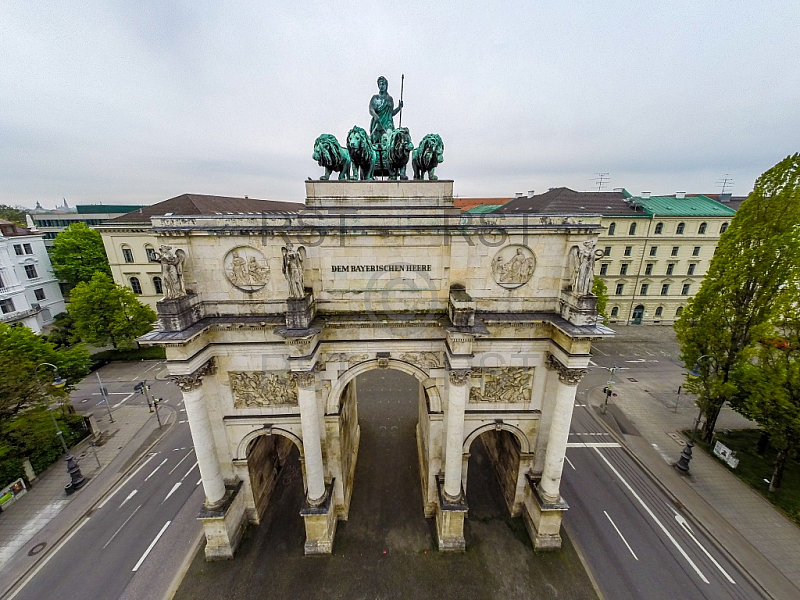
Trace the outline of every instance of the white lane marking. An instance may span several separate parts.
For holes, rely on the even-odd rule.
[[[571,442],[567,444],[567,448],[615,448],[620,447],[620,444],[616,442]]]
[[[202,479],[201,479],[197,481],[196,486],[197,486],[198,484],[199,486],[202,481]]]
[[[590,360],[589,361],[589,365],[594,366],[596,367],[597,365],[594,361]]]
[[[100,509],[121,489],[143,468],[146,464],[156,456],[156,454],[152,454],[130,475],[126,478],[124,482],[117,486],[113,492],[105,498],[102,502],[97,508]]]
[[[188,423],[188,420],[182,420],[178,421],[178,424],[181,424]]]
[[[172,474],[178,467],[192,452],[192,450],[190,450],[169,472],[168,474]]]
[[[576,469],[573,464],[569,459],[569,458],[565,456],[565,459],[569,465],[573,470],[577,470]]]
[[[195,462],[192,466],[181,479],[180,481],[182,482],[191,472],[198,464],[198,463],[196,460]]]
[[[112,409],[118,407],[135,395],[135,391],[134,393],[131,393],[126,397],[116,404],[111,407]]]
[[[145,482],[156,473],[165,462],[167,462],[168,458],[165,458],[144,480]]]
[[[121,507],[134,496],[138,491],[139,490],[134,489],[123,501],[119,506],[118,509],[123,508]]]
[[[169,403],[170,400],[169,399],[165,399],[161,402],[165,403]]]
[[[645,510],[695,571],[704,583],[709,584],[709,581],[675,539],[647,505],[643,501],[636,492],[620,474],[600,451],[599,448],[594,448],[600,457],[608,466],[615,475],[625,486],[633,496]]]
[[[161,504],[162,504],[180,487],[181,483],[182,482],[178,482],[174,484],[174,485]]]
[[[671,507],[669,507],[675,514],[675,518],[676,520],[686,532],[700,548],[704,553],[722,573],[730,583],[735,585],[736,583],[719,563],[711,555],[694,535],[686,519]]]
[[[126,395],[129,393],[127,392],[107,392],[107,395]],[[101,392],[94,392],[90,395],[96,396],[97,395],[101,395]]]
[[[55,547],[29,575],[20,585],[14,593],[6,598],[6,600],[13,600],[24,588],[45,566],[56,554],[63,546],[67,544],[72,537],[90,520],[90,517],[86,517],[74,530]]]
[[[141,508],[142,504],[139,504],[133,512],[123,523],[116,531],[108,541],[103,547],[104,550],[117,535],[122,529],[136,513]]]
[[[637,561],[639,560],[629,544],[620,531],[616,525],[605,510],[603,512],[611,523],[614,528],[633,556]]]
[[[171,522],[172,521],[167,521],[165,524],[150,544],[132,570],[134,572],[136,572],[146,558],[165,531]]]

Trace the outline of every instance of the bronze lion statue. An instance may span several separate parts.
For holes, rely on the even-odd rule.
[[[417,148],[413,151],[412,164],[415,180],[423,180],[426,171],[428,175],[429,180],[437,180],[434,170],[439,164],[443,162],[443,156],[444,146],[441,137],[437,134],[427,134],[422,140]]]
[[[388,171],[389,179],[394,180],[400,179],[407,180],[406,170],[409,159],[414,148],[408,128],[403,127],[395,129],[385,134],[382,139],[382,163]]]
[[[362,127],[354,126],[347,135],[347,149],[350,155],[353,169],[353,179],[369,180],[373,180],[375,167],[378,160],[377,152],[370,139],[369,135]]]
[[[351,160],[348,150],[340,145],[336,137],[331,134],[322,134],[315,141],[314,146],[314,150],[312,158],[321,166],[325,168],[325,174],[320,177],[320,180],[329,180],[331,173],[335,171],[340,173],[338,179],[343,180],[350,179]]]

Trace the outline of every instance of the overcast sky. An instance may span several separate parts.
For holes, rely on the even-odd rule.
[[[0,7],[0,203],[51,207],[65,199],[70,203],[154,203],[186,192],[303,201],[305,179],[323,173],[311,157],[314,139],[321,133],[334,133],[342,144],[352,125],[369,126],[368,103],[380,74],[389,78],[389,93],[399,100],[401,73],[405,74],[403,125],[408,126],[415,144],[427,133],[440,133],[445,143],[445,161],[437,171],[441,179],[454,179],[457,196],[510,197],[516,192],[561,186],[592,190],[597,172],[609,172],[607,188],[624,187],[633,193],[719,192],[718,181],[729,172],[735,194],[748,194],[758,174],[800,148],[800,10],[796,1],[542,2],[230,2],[198,0],[6,1]]]

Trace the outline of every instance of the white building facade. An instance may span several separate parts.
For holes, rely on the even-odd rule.
[[[51,263],[42,236],[4,220],[0,220],[0,321],[13,324],[20,323],[39,333],[52,322],[55,315],[65,310],[65,305],[58,281],[54,276]]]

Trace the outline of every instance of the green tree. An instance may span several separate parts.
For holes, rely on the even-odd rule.
[[[796,303],[788,306],[776,328],[779,335],[763,339],[759,342],[754,358],[742,365],[735,375],[740,397],[735,406],[736,410],[759,424],[763,432],[769,435],[770,442],[777,452],[777,457],[769,488],[770,493],[777,491],[780,487],[786,461],[790,453],[800,448],[800,307]]]
[[[80,339],[75,330],[74,320],[67,310],[56,315],[48,333],[46,337],[48,342],[52,343],[56,348],[69,347],[79,342]]]
[[[58,349],[41,335],[36,334],[26,327],[0,323],[0,427],[22,410],[43,402],[52,395],[61,396],[89,371],[90,357],[87,349],[81,345],[66,349]],[[38,367],[43,363],[51,363],[57,367],[60,375],[68,380],[64,389],[58,390],[51,387],[54,371],[47,367]]]
[[[606,309],[609,298],[606,285],[602,279],[598,276],[595,276],[591,292],[598,297],[597,308],[598,315],[602,316],[604,320],[607,318]]]
[[[723,403],[737,396],[737,388],[732,375],[748,358],[753,343],[773,332],[772,321],[780,310],[781,300],[787,293],[787,283],[793,280],[800,258],[800,163],[800,153],[785,159],[759,177],[753,191],[734,216],[728,229],[722,236],[698,294],[689,303],[674,327],[681,347],[681,357],[688,370],[697,367],[698,376],[687,377],[686,389],[697,395],[697,402],[705,419],[702,436],[710,442]]]
[[[95,273],[99,272],[111,275],[111,271],[100,234],[83,223],[74,223],[62,232],[58,234],[54,240],[50,255],[55,275],[62,281],[71,285],[76,285],[81,282],[89,282]]]
[[[134,339],[150,331],[157,318],[156,314],[151,308],[140,303],[133,292],[129,288],[115,284],[107,274],[98,272],[87,282],[79,283],[72,291],[68,310],[74,321],[76,332],[86,342],[99,345],[112,344],[115,349],[134,347]]]
[[[10,221],[22,226],[26,226],[26,210],[22,208],[0,204],[0,218]]]

